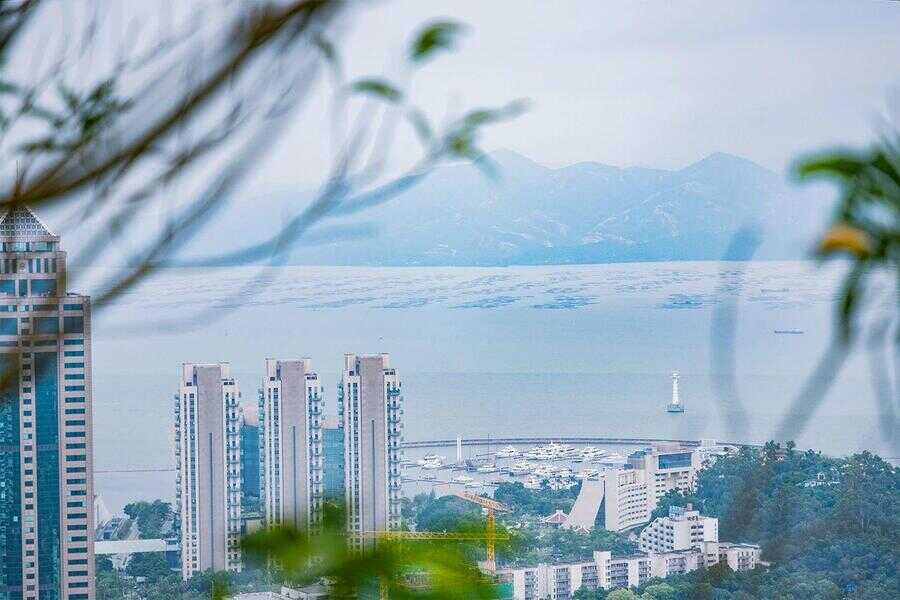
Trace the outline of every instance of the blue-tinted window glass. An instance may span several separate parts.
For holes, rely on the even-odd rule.
[[[20,502],[21,494],[20,483],[19,400],[17,390],[17,376],[7,377],[8,369],[18,370],[18,362],[15,357],[8,354],[1,354],[0,359],[0,381],[6,380],[9,384],[0,390],[0,445],[8,449],[0,453],[0,481],[4,482],[3,492],[0,496],[0,557],[0,590],[21,588],[22,548]]]
[[[19,296],[24,297],[28,295],[28,281],[24,279],[20,279],[22,280],[18,280],[18,288]]]
[[[33,279],[31,282],[31,291],[33,296],[56,296],[56,292],[57,288],[55,279]]]
[[[59,598],[58,593],[53,591],[59,589],[60,548],[59,544],[60,536],[59,526],[60,516],[59,498],[60,494],[59,467],[58,384],[58,365],[56,352],[35,352],[34,365],[36,378],[35,387],[37,465],[38,527],[38,569],[42,600],[46,597],[55,600]]]
[[[9,279],[0,279],[0,294],[14,296],[16,292],[15,280]]]
[[[343,430],[336,428],[325,428],[323,432],[324,460],[324,490],[326,496],[334,498],[344,498],[344,455]]]
[[[83,317],[67,316],[63,318],[64,324],[64,333],[68,334],[75,333],[84,333],[84,321]]]
[[[33,328],[35,334],[55,334],[59,332],[59,325],[57,317],[33,317]]]
[[[0,318],[0,335],[17,335],[18,331],[17,326],[17,319],[13,318]]]
[[[691,464],[691,453],[681,453],[677,454],[668,454],[659,456],[659,468],[663,469],[674,468],[680,468],[689,467]]]

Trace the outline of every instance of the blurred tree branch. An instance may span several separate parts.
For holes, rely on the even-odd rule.
[[[63,55],[42,81],[19,83],[4,75],[0,89],[3,150],[17,163],[16,177],[0,189],[0,203],[6,209],[22,203],[37,207],[75,201],[79,208],[75,227],[99,219],[105,235],[96,235],[75,259],[79,264],[94,264],[118,242],[133,241],[134,226],[155,202],[167,203],[171,217],[153,238],[130,250],[129,268],[108,278],[94,298],[94,307],[104,307],[160,267],[174,264],[201,266],[268,263],[277,267],[302,237],[318,233],[317,244],[327,240],[328,228],[315,228],[328,218],[356,213],[385,202],[421,181],[436,166],[448,159],[474,160],[489,169],[476,141],[481,127],[519,114],[522,104],[470,111],[437,131],[419,108],[409,103],[406,91],[381,77],[368,77],[343,85],[338,47],[331,38],[340,36],[339,21],[346,18],[352,3],[336,0],[274,0],[221,4],[227,18],[213,26],[214,51],[201,53],[191,44],[204,33],[200,29],[169,37],[137,60],[117,64],[111,73],[81,91],[68,82],[69,57]],[[316,73],[324,63],[339,84],[334,98],[335,112],[346,113],[350,102],[364,103],[316,197],[262,243],[189,261],[177,261],[175,255],[216,213],[225,209],[238,191],[238,185],[280,136],[316,83]],[[51,7],[35,0],[6,7],[0,15],[0,58],[6,66],[22,49],[14,42],[30,27],[37,27]],[[423,27],[411,40],[406,57],[412,72],[437,53],[452,48],[463,27],[451,21],[436,21]],[[405,173],[391,178],[384,170],[397,118],[411,125],[423,144],[423,157]],[[201,179],[212,162],[212,175],[187,199],[176,202],[165,197],[174,184]],[[178,323],[220,317],[221,311],[207,311]],[[262,274],[247,286],[258,290],[270,275]],[[93,19],[85,36],[97,35]]]

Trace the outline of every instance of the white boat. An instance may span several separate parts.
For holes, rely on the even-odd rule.
[[[499,458],[512,458],[518,456],[519,454],[518,450],[512,446],[506,446],[506,447],[497,452],[496,455]]]
[[[532,464],[526,461],[519,461],[511,466],[508,470],[511,475],[525,475],[531,472],[533,468]]]
[[[455,483],[461,483],[466,484],[474,481],[475,480],[471,477],[464,475],[453,477],[452,480]]]
[[[498,466],[491,464],[487,464],[489,465],[484,465],[477,468],[476,471],[480,473],[492,473],[498,471]]]
[[[431,481],[436,479],[436,475],[427,473],[419,476],[419,479]]]
[[[427,454],[423,456],[422,460],[429,461],[438,461],[443,462],[445,459],[445,457],[440,455],[432,454]]]
[[[439,461],[427,461],[422,465],[421,465],[423,469],[434,470],[443,468],[443,464]]]

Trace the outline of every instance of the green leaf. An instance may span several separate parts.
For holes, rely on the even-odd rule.
[[[366,94],[376,96],[390,103],[398,103],[402,101],[403,93],[396,87],[392,84],[382,79],[363,79],[356,82],[351,86],[354,93]]]
[[[410,57],[413,62],[421,62],[432,56],[436,51],[452,49],[458,36],[465,29],[461,24],[453,21],[435,21],[421,30],[415,38],[410,49]]]
[[[434,132],[427,118],[422,111],[414,108],[407,111],[406,116],[412,125],[417,135],[422,143],[427,146],[431,144],[434,138]]]
[[[854,155],[847,153],[838,153],[810,159],[800,162],[795,168],[796,173],[802,178],[818,175],[835,175],[845,177],[854,177],[863,171],[866,167],[866,162]]]
[[[523,100],[517,100],[499,108],[491,109],[478,109],[471,111],[465,115],[463,121],[466,126],[473,128],[507,119],[514,118],[524,112],[527,108],[527,103]]]

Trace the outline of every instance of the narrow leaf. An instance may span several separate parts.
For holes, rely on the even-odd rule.
[[[397,103],[401,101],[403,97],[403,93],[396,87],[387,81],[380,79],[363,79],[356,82],[351,86],[354,93],[366,94],[376,96],[390,103]]]
[[[415,38],[410,49],[410,57],[413,62],[421,62],[433,55],[436,51],[452,49],[459,35],[463,30],[463,26],[457,22],[449,21],[436,21],[422,29]]]

